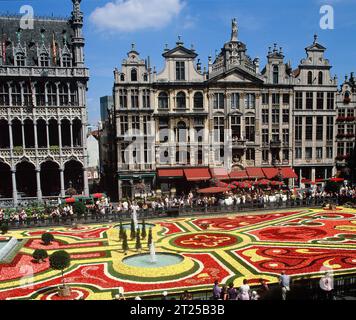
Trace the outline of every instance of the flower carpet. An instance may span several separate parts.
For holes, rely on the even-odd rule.
[[[125,263],[125,258],[140,254],[135,248],[135,241],[129,241],[130,250],[125,256],[119,236],[118,224],[85,225],[74,228],[27,229],[9,232],[6,236],[0,237],[1,242],[13,237],[21,240],[21,244],[11,258],[0,265],[0,300],[9,299],[24,299],[57,300],[63,299],[56,294],[61,281],[61,272],[51,269],[48,260],[37,264],[32,258],[32,254],[35,249],[46,249],[49,255],[58,250],[65,250],[71,255],[71,265],[65,272],[65,281],[71,288],[71,296],[64,299],[113,299],[120,286],[124,288],[126,296],[146,296],[160,294],[164,291],[173,292],[209,290],[216,279],[223,283],[233,282],[238,287],[246,277],[251,285],[258,284],[260,277],[271,283],[276,282],[281,270],[294,277],[313,276],[317,277],[324,273],[326,269],[332,269],[335,274],[356,273],[356,210],[340,208],[342,210],[304,209],[284,212],[280,211],[248,215],[239,213],[228,215],[182,218],[165,218],[148,222],[153,225],[153,237],[157,254],[179,255],[180,259],[176,264],[167,266],[132,266]],[[48,247],[41,242],[41,234],[48,231],[54,235],[55,240]],[[144,239],[142,253],[149,253],[147,246],[147,239]]]

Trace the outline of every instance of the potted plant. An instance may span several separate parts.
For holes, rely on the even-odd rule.
[[[34,259],[36,263],[38,263],[42,261],[43,263],[47,257],[48,259],[48,254],[46,250],[42,249],[37,249],[33,252],[32,256]]]
[[[55,270],[59,270],[61,271],[62,279],[62,283],[59,289],[58,295],[62,297],[65,297],[70,296],[70,287],[69,287],[65,285],[64,276],[64,270],[70,266],[70,256],[68,252],[64,251],[56,251],[50,256],[49,261],[50,263],[50,267]]]
[[[1,232],[3,235],[7,233],[9,229],[9,228],[7,223],[2,223],[0,229],[1,227]]]
[[[53,240],[54,242],[54,236],[50,233],[43,233],[41,237],[42,240],[44,245],[50,245]]]

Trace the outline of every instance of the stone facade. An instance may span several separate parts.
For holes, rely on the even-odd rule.
[[[266,66],[261,70],[259,59],[252,59],[247,53],[247,46],[239,40],[237,22],[233,19],[231,37],[214,60],[210,56],[207,69],[203,67],[194,48],[187,49],[180,38],[173,49],[165,48],[163,54],[165,65],[161,72],[152,69],[149,62],[141,59],[133,44],[120,69],[115,69],[113,89],[117,163],[112,167],[117,173],[119,198],[151,193],[156,181],[156,170],[162,168],[208,167],[212,168],[225,167],[228,171],[243,169],[247,167],[294,167],[301,183],[329,178],[336,173],[335,160],[336,155],[335,130],[336,119],[337,79],[330,74],[331,65],[324,55],[326,48],[319,44],[316,35],[313,43],[306,48],[306,56],[295,71],[286,60],[282,50],[275,45],[269,49]]]
[[[73,10],[69,20],[50,18],[34,18],[34,29],[21,30],[20,25],[21,17],[7,16],[0,17],[3,32],[1,40],[0,61],[0,172],[4,178],[0,184],[0,196],[15,205],[25,199],[41,200],[47,197],[64,197],[67,189],[72,187],[79,193],[88,194],[86,135],[87,118],[86,101],[86,93],[89,73],[84,63],[84,47],[85,41],[82,34],[83,22],[83,14],[80,10],[80,0],[73,0]]]

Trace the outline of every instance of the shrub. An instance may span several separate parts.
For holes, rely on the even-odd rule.
[[[54,242],[54,236],[52,234],[48,233],[43,233],[41,237],[42,240],[45,245],[49,245],[53,240]]]
[[[152,242],[152,227],[151,229],[150,227],[148,236],[148,240],[147,244],[150,249],[150,246]]]
[[[70,266],[70,256],[68,252],[64,251],[56,251],[51,255],[49,259],[50,265],[51,268],[55,270],[60,270],[62,274],[62,283],[64,286],[64,273],[63,275],[64,270]]]
[[[32,257],[37,261],[35,262],[44,261],[47,257],[48,259],[48,255],[46,250],[42,249],[37,249],[33,252]]]
[[[134,222],[132,218],[131,222],[131,226],[130,235],[131,240],[135,239],[136,235],[136,232]]]
[[[8,225],[7,223],[3,223],[2,225],[1,223],[1,228],[0,226],[1,232],[3,235],[7,233],[9,229]]]
[[[142,239],[145,239],[147,236],[145,221],[144,219],[142,222],[142,236],[141,234]]]
[[[126,231],[123,231],[123,239],[122,248],[125,253],[129,250],[128,241]]]
[[[141,239],[140,235],[140,231],[138,228],[136,235],[136,242],[135,246],[136,250],[138,250],[142,249]]]
[[[124,229],[123,228],[122,222],[120,222],[119,233],[119,239],[120,241],[123,240]]]

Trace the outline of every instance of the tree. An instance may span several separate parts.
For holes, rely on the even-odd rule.
[[[133,219],[131,221],[131,225],[130,236],[131,240],[135,239],[136,235],[135,225]]]
[[[37,249],[33,252],[32,256],[36,262],[38,262],[42,261],[43,262],[47,257],[48,259],[48,254],[46,250],[42,249]]]
[[[7,223],[2,223],[0,229],[1,227],[1,231],[3,235],[7,233],[9,229],[9,228]]]
[[[49,245],[53,240],[54,242],[54,236],[50,233],[43,233],[41,237],[42,240],[45,245]]]
[[[70,260],[71,262],[70,256],[68,252],[61,250],[63,251],[57,251],[52,254],[49,259],[50,265],[51,268],[55,270],[60,270],[62,275],[62,283],[64,287],[64,269],[68,268],[70,265]]]
[[[86,212],[86,205],[85,207],[84,203],[80,202],[76,202],[74,203],[73,204],[73,209],[74,213],[77,217],[78,218],[79,218],[85,214]]]
[[[152,242],[152,228],[150,228],[149,231],[148,238],[148,242],[147,243],[149,249]]]
[[[125,230],[123,232],[123,239],[122,248],[125,254],[126,254],[126,253],[129,249],[128,241],[127,236],[127,234]]]
[[[142,249],[141,239],[140,234],[140,229],[137,229],[136,236],[136,242],[135,246],[136,250],[138,250]]]
[[[142,227],[142,236],[141,234],[142,239],[145,239],[147,236],[145,221],[143,218]]]
[[[123,226],[121,221],[120,220],[119,235],[119,239],[120,241],[123,240],[123,235],[124,231]]]
[[[334,181],[327,181],[325,185],[325,191],[327,192],[334,193],[338,193],[340,190],[340,184]]]

